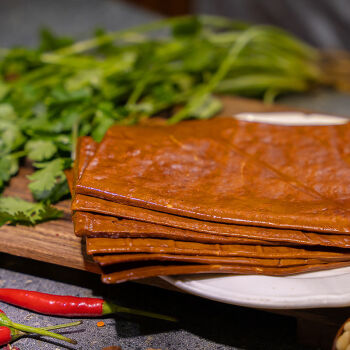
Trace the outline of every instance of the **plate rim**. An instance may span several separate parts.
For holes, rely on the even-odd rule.
[[[302,287],[306,285],[306,289],[294,292],[303,292],[306,294],[293,296],[283,296],[283,293],[277,297],[269,295],[261,295],[261,293],[253,294],[249,295],[235,292],[229,299],[225,294],[220,292],[220,288],[206,284],[205,280],[215,281],[216,277],[212,277],[209,275],[201,275],[201,280],[191,279],[191,275],[167,276],[159,276],[165,281],[178,288],[191,294],[206,298],[212,300],[228,304],[265,309],[297,309],[320,308],[332,308],[350,306],[350,266],[339,268],[332,270],[339,272],[343,271],[343,273],[337,275],[319,276],[319,272],[312,272],[299,275],[280,277],[272,276],[252,275],[220,276],[219,279],[239,279],[241,283],[245,279],[255,280],[259,282],[264,279],[268,280],[272,279],[275,281],[280,282],[300,279]],[[307,294],[307,284],[316,279],[323,282],[327,285],[329,279],[341,280],[345,280],[348,289],[338,294],[331,294],[324,289],[320,294],[316,295],[312,292]],[[328,273],[330,269],[323,272]],[[283,291],[283,286],[280,291]],[[302,278],[295,278],[297,276]]]

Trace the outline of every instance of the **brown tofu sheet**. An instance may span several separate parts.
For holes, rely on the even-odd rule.
[[[279,242],[269,242],[257,239],[223,236],[186,230],[144,222],[103,215],[94,214],[90,212],[75,211],[73,215],[74,231],[77,236],[121,238],[130,237],[148,237],[165,238],[179,240],[201,242],[206,243],[235,244],[253,244],[268,245],[279,244]],[[74,184],[73,175],[74,171],[70,169],[65,171],[70,191],[73,197],[73,188]]]
[[[228,265],[237,264],[242,265],[265,266],[283,267],[290,266],[295,266],[311,264],[321,264],[326,262],[319,259],[292,259],[294,258],[279,259],[234,257],[201,256],[191,255],[181,255],[161,253],[155,254],[144,254],[118,254],[98,255],[94,255],[93,260],[97,262],[102,266],[106,266],[123,263],[127,263],[141,261],[154,261],[195,263],[206,264],[230,264]]]
[[[285,275],[309,271],[345,266],[349,264],[347,254],[336,252],[312,252],[317,254],[307,258],[300,258],[304,253],[298,248],[298,254],[294,254],[289,258],[273,258],[269,257],[265,258],[257,257],[225,256],[221,256],[222,253],[207,256],[189,255],[181,255],[180,251],[185,251],[188,253],[183,245],[191,242],[175,242],[175,249],[169,245],[170,241],[166,239],[167,243],[166,252],[171,251],[171,247],[177,254],[168,254],[161,250],[161,253],[139,253],[142,245],[136,244],[137,253],[126,254],[119,254],[95,255],[93,258],[103,266],[107,266],[127,262],[143,261],[180,262],[188,264],[197,263],[202,265],[197,265],[147,266],[124,270],[102,275],[102,280],[106,283],[116,283],[128,280],[136,279],[164,274],[166,275],[194,273],[215,273],[258,274]],[[84,226],[83,222],[90,222],[89,228],[85,233],[89,233],[103,235],[107,232],[113,234],[130,234],[131,232],[118,232],[118,226],[114,227],[114,223],[124,221],[113,216],[119,216],[120,210],[124,214],[123,209],[128,216],[135,208],[140,210],[141,217],[143,215],[142,210],[152,217],[154,213],[171,217],[177,217],[169,214],[155,211],[107,201],[101,198],[102,207],[102,214],[106,208],[116,204],[116,208],[112,209],[112,217],[103,215],[96,215],[86,212],[78,212],[74,214],[79,217],[82,224],[81,229],[84,230]],[[345,247],[349,246],[349,238],[346,236],[340,236],[319,234],[288,230],[276,230],[272,229],[270,233],[277,231],[302,235],[304,240],[312,244]],[[82,160],[78,160],[80,166],[76,168],[75,180],[79,178],[88,164],[96,149],[96,144],[89,138],[82,138],[80,147],[81,155],[83,155]],[[150,227],[143,227],[143,230],[151,229],[151,225],[158,227],[165,227],[162,225],[154,225],[153,221],[147,222],[140,222],[133,220],[125,220],[122,227],[126,230],[127,225],[130,227],[133,234],[137,234],[138,224],[150,224]],[[90,211],[89,206],[95,207],[96,202],[91,204],[91,197],[77,194],[75,198],[86,200],[87,210]],[[144,239],[143,246],[149,244],[153,249],[157,249],[155,242],[149,242],[149,239]],[[262,256],[272,253],[270,249],[275,247],[264,247],[265,250]],[[130,252],[130,240],[135,250],[135,239],[128,239],[129,243],[128,253]],[[103,246],[103,240],[94,239],[98,246]],[[226,226],[240,228],[240,226],[223,224]],[[232,246],[225,246],[233,254]],[[199,220],[188,218],[188,220],[198,222],[203,222]],[[108,238],[104,242],[111,248],[111,242],[107,242]],[[186,230],[196,234],[202,233],[191,230]],[[253,248],[257,248],[261,254],[261,247],[257,246]],[[179,229],[179,233],[184,233],[187,231]],[[165,240],[158,240],[163,246]],[[291,248],[283,247],[276,247],[288,250]],[[239,255],[242,255],[242,245],[240,249]],[[242,227],[252,229],[248,225]],[[208,236],[204,231],[202,236]],[[243,248],[243,255],[247,253]],[[174,238],[181,239],[179,235]],[[180,220],[187,218],[178,217]],[[95,219],[101,217],[101,221]],[[112,240],[115,246],[116,240]],[[203,252],[203,246],[199,248]],[[222,227],[219,223],[217,228]],[[340,261],[335,263],[329,261],[336,261]],[[222,235],[216,234],[219,238]],[[214,254],[212,249],[210,254]],[[261,244],[266,243],[262,240]],[[273,269],[279,269],[275,272]],[[170,229],[170,226],[165,226]],[[137,224],[133,226],[136,221]]]
[[[144,237],[163,238],[184,241],[191,241],[203,243],[224,244],[248,244],[271,245],[281,245],[281,244],[294,246],[298,245],[307,246],[319,246],[339,248],[350,248],[350,237],[343,235],[329,235],[305,233],[307,239],[295,241],[296,240],[274,241],[262,240],[232,236],[218,235],[174,228],[165,226],[131,220],[84,212],[76,211],[73,216],[75,232],[78,236],[111,238],[134,237]]]
[[[66,177],[70,193],[73,198],[74,194],[74,189],[73,185],[74,179],[74,168],[70,169],[63,170]]]
[[[162,276],[192,274],[225,274],[248,275],[259,275],[282,276],[292,275],[307,272],[320,271],[320,270],[336,268],[347,266],[350,262],[332,262],[334,263],[322,264],[313,264],[300,266],[282,267],[253,266],[241,265],[222,265],[218,264],[200,265],[175,265],[169,266],[165,265],[149,266],[140,267],[118,271],[106,274],[102,274],[101,281],[107,284],[112,284],[156,276]]]
[[[73,169],[72,174],[73,176],[71,184],[71,193],[75,195],[75,191],[76,183],[81,176],[83,172],[95,153],[97,148],[97,144],[92,137],[86,136],[84,137],[79,137],[77,143],[75,153],[75,160]]]
[[[230,245],[210,244],[169,240],[164,239],[142,238],[119,238],[115,239],[107,238],[86,238],[86,248],[88,254],[104,254],[127,253],[161,253],[187,255],[194,255],[223,256],[228,257],[233,256],[257,258],[295,258],[305,259],[312,258],[328,261],[345,261],[350,260],[350,252],[311,250],[300,248],[277,246],[241,245]]]
[[[134,262],[147,262],[151,261],[170,262],[196,263],[201,264],[226,264],[230,265],[234,264],[238,265],[263,266],[285,267],[307,265],[324,264],[328,265],[326,260],[311,258],[304,259],[300,258],[285,258],[279,259],[242,257],[232,256],[228,257],[214,256],[206,256],[186,255],[159,253],[148,253],[144,254],[140,253],[133,253],[131,254],[118,254],[94,255],[93,259],[103,267],[104,266]],[[98,218],[109,220],[113,218],[85,212],[74,212],[75,223],[85,219],[89,216],[89,226],[95,226],[93,225],[100,220]],[[72,191],[73,177],[72,171],[67,171],[66,175]],[[150,276],[155,270],[152,268],[146,267],[140,271],[142,271]],[[131,220],[118,220],[114,218],[117,222],[124,221],[128,222],[129,231],[131,231],[129,225],[134,222]],[[141,237],[142,235],[137,231],[135,231],[135,237]],[[230,237],[222,237],[213,235],[214,238],[217,237],[230,240]],[[204,237],[203,242],[205,238],[211,235],[203,234]],[[123,233],[117,232],[119,238]],[[129,272],[126,276],[133,276]],[[127,232],[128,236],[131,232]],[[101,226],[101,230],[104,230]]]
[[[106,238],[141,237],[145,238],[149,237],[170,239],[174,240],[189,241],[218,244],[253,244],[266,245],[281,244],[277,242],[268,242],[263,240],[224,236],[179,229],[150,223],[107,216],[100,215],[87,212],[80,212],[78,211],[73,214],[74,229],[77,236],[83,236],[95,238],[99,237]]]
[[[110,128],[76,185],[76,192],[106,200],[167,213],[214,222],[281,228],[289,228],[307,231],[346,234],[350,232],[349,199],[350,186],[349,143],[350,131],[349,124],[334,126],[284,126],[238,121],[231,118],[217,118],[205,121],[189,121],[170,126],[139,126],[127,127],[117,126]]]
[[[250,239],[252,243],[256,242],[262,244],[266,241],[270,244],[277,244],[281,243],[295,245],[315,245],[337,247],[350,247],[350,236],[341,236],[320,234],[290,230],[283,230],[208,222],[169,214],[132,206],[125,205],[75,193],[72,203],[72,210],[78,213],[80,211],[90,211],[105,214],[103,225],[99,220],[102,216],[96,218],[96,220],[91,220],[91,216],[81,214],[77,215],[77,221],[75,219],[76,235],[101,235],[103,230],[109,234],[117,234],[118,230],[122,231],[122,222],[116,222],[116,217],[137,220],[132,222],[132,226],[141,232],[145,229],[147,225],[141,224],[138,220],[151,223],[153,227],[149,226],[150,230],[157,228],[157,232],[161,235],[174,239],[181,239],[183,238],[171,236],[178,233],[186,236],[191,240],[205,242],[202,240],[198,240],[200,232],[202,237],[209,236],[208,234],[223,236],[228,236],[227,243],[232,243],[229,237]],[[79,146],[77,150],[77,160],[75,168],[79,168],[76,176],[79,177],[83,174],[84,169],[93,156],[93,151],[97,148],[97,144],[89,137],[80,138]],[[224,238],[217,237],[222,240],[216,243],[224,244]],[[187,231],[176,230],[175,228],[183,229]],[[240,243],[245,243],[243,239]]]

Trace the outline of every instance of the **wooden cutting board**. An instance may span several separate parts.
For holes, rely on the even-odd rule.
[[[99,267],[84,253],[85,249],[81,239],[74,235],[70,212],[70,200],[60,202],[57,206],[58,209],[63,210],[64,214],[63,218],[56,220],[40,224],[34,227],[18,226],[10,226],[6,225],[0,228],[0,235],[1,239],[0,248],[0,252],[8,253],[14,255],[78,269],[94,272],[99,272]],[[275,111],[296,110],[288,107],[266,105],[259,101],[250,99],[227,97],[222,98],[224,105],[223,115],[230,115],[245,112],[254,112]],[[22,168],[17,176],[11,180],[10,186],[6,188],[4,195],[17,196],[26,199],[31,199],[31,195],[27,187],[28,181],[26,176],[32,172],[31,166],[27,166]]]

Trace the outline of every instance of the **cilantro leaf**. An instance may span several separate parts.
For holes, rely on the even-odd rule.
[[[40,31],[40,43],[39,50],[44,52],[47,51],[52,51],[72,44],[73,42],[72,38],[66,37],[60,37],[54,34],[50,29],[46,28],[42,28]]]
[[[222,104],[220,100],[210,95],[207,96],[206,95],[200,107],[196,108],[195,110],[191,111],[191,115],[199,119],[206,119],[210,118],[213,114],[216,114],[222,110]]]
[[[34,161],[41,161],[48,160],[57,152],[57,148],[53,141],[46,140],[31,140],[27,142],[25,146],[25,150],[28,151],[28,155],[27,153],[28,158]]]
[[[9,90],[9,86],[5,83],[2,80],[0,76],[0,98],[1,100],[4,96],[5,97]]]
[[[190,18],[185,18],[181,19],[174,24],[172,30],[173,35],[175,38],[179,38],[190,37],[195,35],[199,33],[201,29],[201,23],[197,17],[194,17]]]
[[[91,135],[94,139],[95,141],[100,142],[108,129],[111,126],[116,123],[115,117],[107,108],[103,108],[103,106],[99,106],[96,112],[96,114],[92,122],[92,130]]]
[[[11,176],[15,174],[18,170],[18,158],[10,155],[7,155],[1,158],[0,159],[0,192],[3,188],[4,184],[10,180]]]
[[[19,198],[13,197],[0,197],[0,226],[1,226],[7,223],[15,224],[30,225],[34,225],[41,222],[53,219],[56,219],[62,216],[62,212],[53,207],[46,203],[35,203],[29,202]]]
[[[15,122],[6,120],[1,120],[0,118],[0,154],[3,153],[8,153],[12,151],[17,149],[19,147],[24,143],[26,138],[25,138],[20,129],[16,124]]]
[[[0,106],[0,119],[9,120],[15,120],[17,117],[16,113],[12,105],[7,103],[1,103]]]
[[[59,200],[63,196],[68,193],[68,188],[65,184],[67,180],[63,171],[70,166],[71,162],[72,161],[61,158],[57,158],[49,162],[43,163],[35,163],[34,166],[41,168],[32,174],[27,176],[31,181],[29,185],[29,188],[31,191],[35,200],[44,201],[49,199],[53,202]]]

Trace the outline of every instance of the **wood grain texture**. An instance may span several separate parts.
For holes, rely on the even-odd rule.
[[[85,255],[85,248],[80,238],[76,237],[73,232],[73,225],[71,220],[70,207],[70,200],[66,200],[59,203],[56,207],[64,212],[64,216],[61,219],[40,224],[34,227],[18,226],[12,226],[6,225],[0,228],[0,252],[8,253],[14,255],[73,268],[95,272],[100,272],[99,268],[89,257]],[[287,107],[266,105],[256,100],[228,97],[223,97],[224,108],[222,112],[223,115],[230,115],[243,112],[260,112],[284,110],[292,109]],[[26,175],[30,174],[32,170],[29,164],[22,167],[18,175],[11,180],[10,186],[6,188],[4,195],[15,196],[28,200],[32,197],[27,187],[28,183]]]
[[[76,237],[73,232],[73,225],[71,220],[70,207],[70,200],[65,200],[55,206],[64,212],[62,219],[47,222],[34,226],[14,226],[6,225],[0,228],[0,252],[8,253],[14,255],[74,268],[94,272],[99,272],[99,267],[88,257],[84,255],[84,245],[81,238]],[[12,179],[10,186],[6,189],[4,195],[15,196],[25,199],[31,199],[31,195],[27,187],[28,181],[26,177],[32,170],[29,166],[22,167],[18,175]]]

